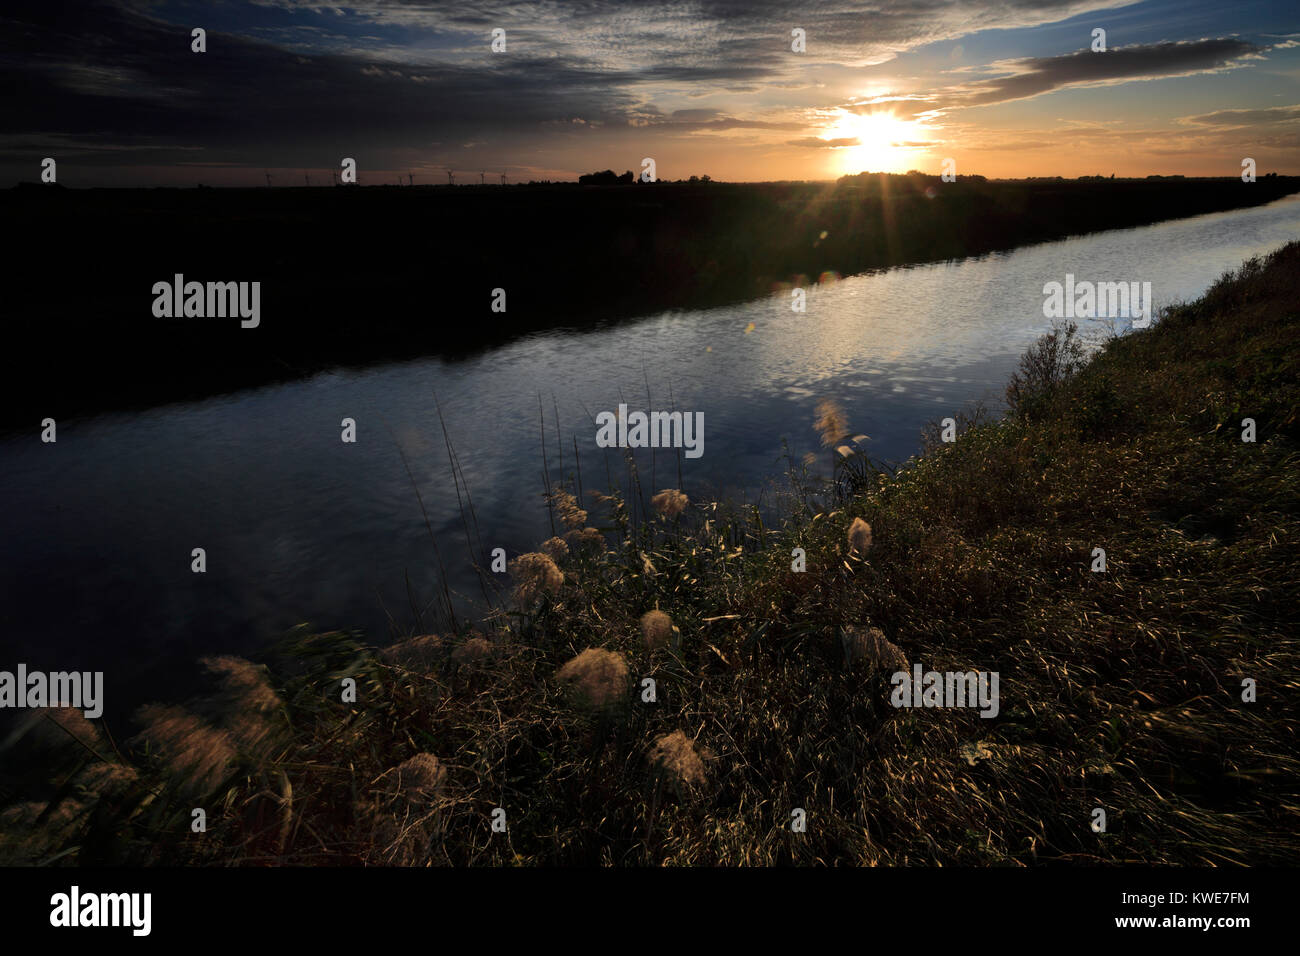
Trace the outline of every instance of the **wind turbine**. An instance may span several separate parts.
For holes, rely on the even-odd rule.
[[[505,173],[500,174],[501,185],[507,185],[507,177]]]
[[[266,177],[268,189],[272,184],[272,177],[269,171],[264,170],[265,177]]]
[[[452,170],[448,169],[447,174],[449,182],[449,185],[454,185],[454,174]]]

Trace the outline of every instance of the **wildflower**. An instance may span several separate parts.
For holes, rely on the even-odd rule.
[[[587,521],[588,513],[579,507],[577,500],[573,495],[558,487],[551,493],[550,498],[561,520],[568,529],[580,529]]]
[[[358,801],[353,812],[366,835],[361,848],[365,859],[375,864],[405,866],[428,864],[430,843],[445,826],[437,813],[447,778],[447,769],[437,757],[430,753],[419,753],[385,773],[387,780],[385,792],[375,794],[378,799]]]
[[[386,663],[412,669],[431,667],[445,655],[445,645],[441,636],[434,634],[429,634],[409,638],[380,651],[379,656]]]
[[[832,400],[823,398],[816,406],[816,417],[814,427],[819,433],[823,447],[832,447],[847,434],[848,426],[845,414],[841,406]]]
[[[511,572],[516,580],[516,596],[521,604],[528,604],[538,597],[547,594],[554,594],[563,584],[564,576],[551,557],[545,554],[535,552],[521,555],[512,562]]]
[[[879,628],[862,626],[845,626],[840,628],[840,638],[846,664],[850,666],[859,661],[866,661],[874,668],[884,671],[907,670],[909,663],[905,654],[899,647],[888,640]]]
[[[97,762],[88,763],[77,777],[78,786],[83,786],[101,796],[119,794],[138,780],[138,772],[132,767],[119,763]]]
[[[67,798],[52,806],[45,802],[26,802],[13,804],[0,811],[0,863],[6,866],[21,865],[34,865],[54,853],[71,839],[76,839],[75,831],[85,826],[86,806],[75,799]]]
[[[688,497],[678,490],[672,489],[664,489],[652,497],[651,502],[652,507],[663,517],[667,519],[675,519],[682,513],[689,503]]]
[[[575,548],[591,544],[603,544],[604,536],[599,529],[592,527],[587,527],[580,530],[573,530],[566,533],[564,539],[570,546]]]
[[[569,551],[569,547],[565,540],[559,537],[551,537],[541,544],[541,550],[554,561],[558,562],[568,555]]]
[[[485,660],[491,656],[492,648],[489,642],[481,636],[474,636],[454,651],[452,657],[457,663],[464,664]]]
[[[5,749],[22,740],[27,751],[34,754],[60,751],[70,746],[75,747],[74,739],[94,751],[99,751],[104,739],[96,722],[86,718],[82,710],[71,707],[49,707],[29,712],[18,719],[16,726],[0,749]]]
[[[597,710],[606,710],[621,700],[625,695],[629,672],[622,655],[600,648],[587,648],[564,665],[558,672],[558,679],[568,685],[579,703]]]
[[[693,741],[680,729],[656,739],[649,756],[651,767],[676,790],[681,791],[691,787],[703,785],[706,779],[706,766]],[[712,755],[704,751],[705,758]]]
[[[413,805],[427,802],[436,796],[446,779],[446,769],[435,755],[428,753],[418,753],[393,769],[394,779],[390,787],[390,792],[405,799],[407,803]]]
[[[849,551],[864,556],[871,548],[873,541],[872,529],[869,523],[857,516],[849,527],[847,536]]]
[[[654,649],[664,647],[672,640],[674,629],[672,621],[669,615],[663,611],[656,609],[648,612],[640,618],[640,628],[645,645],[649,648]]]
[[[222,691],[219,699],[226,709],[263,714],[277,710],[283,706],[280,698],[269,682],[266,669],[241,658],[228,656],[202,658],[201,662],[208,671],[220,678]]]
[[[148,705],[140,709],[139,716],[145,728],[134,739],[159,754],[170,770],[180,790],[188,795],[201,796],[208,794],[223,780],[236,754],[230,734],[217,729],[178,707],[158,705]]]
[[[970,766],[976,766],[979,762],[991,759],[994,755],[990,745],[984,741],[964,743],[958,751]]]

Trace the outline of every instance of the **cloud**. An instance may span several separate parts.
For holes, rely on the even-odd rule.
[[[815,137],[806,137],[798,139],[788,140],[785,144],[793,146],[815,148],[848,148],[862,145],[858,137],[827,139],[823,139]]]
[[[193,7],[177,0],[82,0],[71,17],[55,0],[6,0],[0,7],[0,102],[9,132],[20,136],[5,154],[28,162],[38,154],[17,144],[57,136],[76,143],[83,164],[133,164],[133,149],[157,165],[192,159],[197,148],[215,164],[335,167],[342,156],[356,156],[363,169],[454,162],[463,143],[475,143],[476,161],[518,163],[539,147],[584,150],[594,141],[646,135],[689,137],[742,130],[791,134],[809,132],[808,114],[845,95],[817,92],[848,68],[888,61],[904,51],[977,33],[1054,23],[1089,12],[1128,6],[1132,0],[872,0],[831,0],[801,7],[786,0],[567,0],[563,3],[481,0],[470,7],[457,0],[359,0],[336,7],[313,0],[268,0],[204,7],[209,52],[195,55],[188,49]],[[1229,69],[1270,48],[1227,37],[994,63],[1000,75],[971,78],[933,93],[907,93],[846,104],[851,112],[895,111],[901,118],[932,117],[965,108],[1036,96],[1058,89]],[[704,96],[725,96],[728,108],[674,109]],[[787,141],[808,148],[840,148],[857,142],[805,138]],[[808,53],[790,51],[790,29],[807,30]],[[490,52],[491,29],[507,30],[508,53]],[[787,104],[778,113],[763,94]]]
[[[1245,59],[1258,56],[1266,48],[1235,38],[1218,38],[1112,48],[1103,53],[1082,50],[1055,57],[1031,58],[1014,61],[1006,65],[1013,71],[1008,75],[972,83],[949,94],[949,105],[980,106],[1028,98],[1068,87],[1103,85],[1221,71],[1238,65]]]
[[[74,135],[83,148],[98,142],[104,148],[99,163],[123,163],[110,147],[125,142],[147,142],[159,149],[206,143],[214,161],[263,165],[271,157],[290,165],[334,166],[342,156],[374,157],[383,152],[429,142],[431,130],[450,143],[490,138],[499,143],[517,142],[546,125],[580,116],[592,123],[626,127],[639,117],[637,95],[578,63],[559,58],[539,60],[520,56],[487,69],[438,63],[395,67],[335,54],[301,55],[261,41],[208,29],[208,53],[192,54],[187,31],[106,3],[87,3],[71,23],[54,23],[58,13],[39,1],[9,0],[0,10],[0,105],[10,132]]]
[[[961,84],[930,94],[913,94],[884,96],[842,105],[845,110],[862,114],[884,111],[903,119],[932,117],[958,110],[1031,98],[1063,89],[1110,85],[1217,72],[1242,66],[1269,48],[1235,38],[1208,39],[1115,47],[1103,53],[1083,50],[1052,57],[1025,58],[992,64],[1002,75]]]
[[[1300,105],[1285,106],[1254,109],[1226,109],[1198,115],[1180,118],[1178,122],[1201,126],[1232,128],[1300,121]]]
[[[816,4],[795,4],[785,0],[571,0],[561,3],[521,3],[516,0],[481,0],[471,7],[458,0],[354,0],[346,5],[347,19],[381,34],[408,36],[421,33],[461,35],[485,49],[491,28],[506,29],[509,44],[544,45],[550,54],[618,71],[645,71],[666,66],[667,76],[686,69],[725,69],[722,64],[743,64],[770,74],[802,70],[808,63],[831,63],[857,67],[886,62],[905,50],[986,30],[1022,28],[1058,22],[1081,14],[1130,6],[1138,0],[997,0],[942,2],[931,0],[824,0]],[[256,0],[259,6],[302,16],[322,10],[320,0]],[[808,50],[802,55],[791,52],[791,28],[805,29]],[[334,18],[316,16],[315,29],[340,29]],[[158,0],[132,0],[144,9]]]
[[[1048,148],[1061,145],[1059,143],[1035,140],[1004,140],[983,145],[964,145],[963,150],[967,152],[1014,152],[1024,150],[1034,150]]]

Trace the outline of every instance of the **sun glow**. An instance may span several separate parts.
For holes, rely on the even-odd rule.
[[[865,114],[842,111],[836,122],[820,138],[830,141],[847,141],[836,153],[840,173],[853,174],[864,171],[901,173],[907,170],[913,150],[903,144],[917,139],[919,132],[915,123],[903,120],[888,112]]]

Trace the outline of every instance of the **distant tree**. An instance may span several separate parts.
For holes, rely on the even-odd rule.
[[[701,176],[701,182],[707,183],[712,181],[709,175],[706,174]]]
[[[579,178],[579,184],[584,185],[610,185],[618,183],[618,176],[612,170],[608,169],[603,171],[582,175]]]
[[[630,184],[635,181],[635,177],[632,171],[629,170],[617,178],[618,183],[623,184]]]
[[[698,183],[699,179],[698,175],[690,175],[688,182],[691,183]]]

